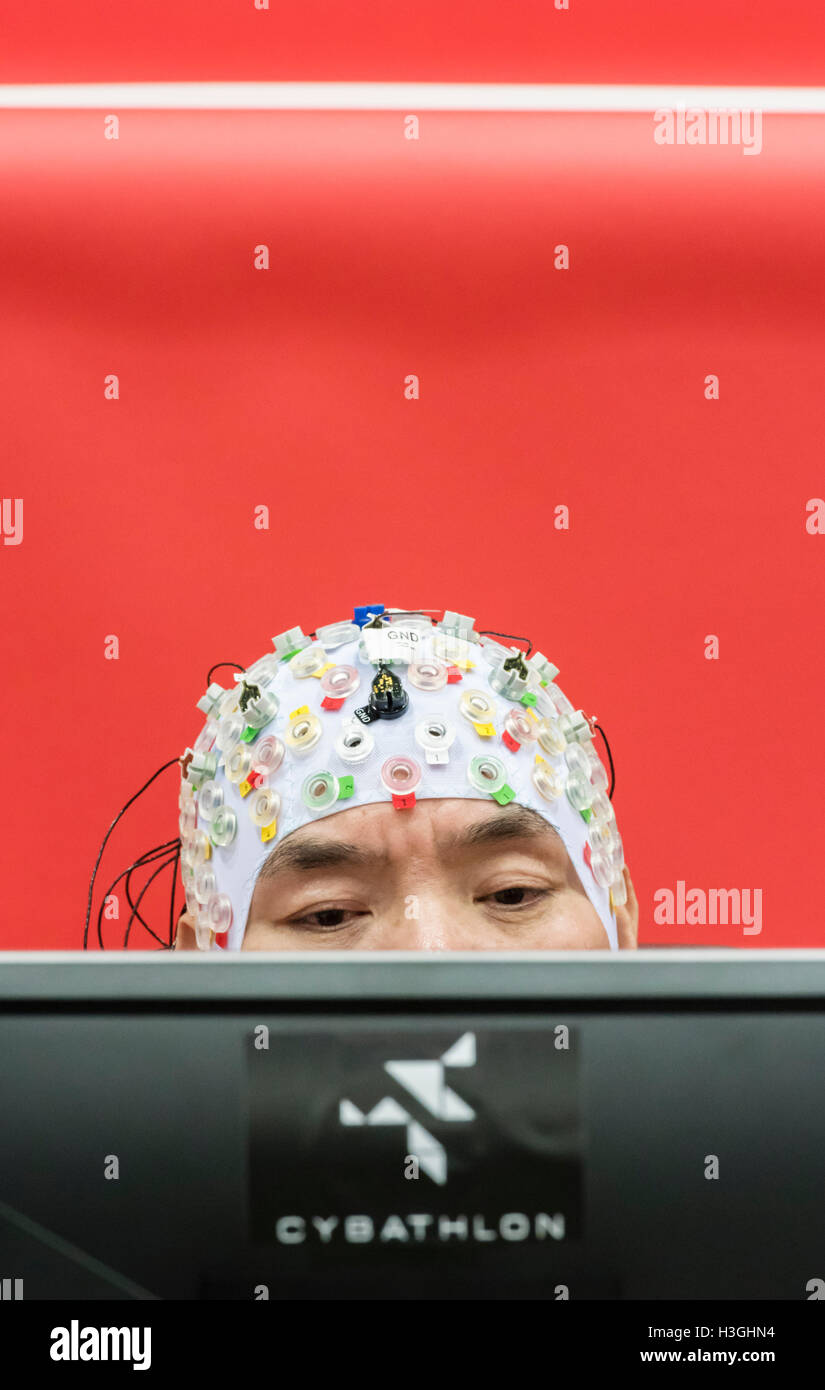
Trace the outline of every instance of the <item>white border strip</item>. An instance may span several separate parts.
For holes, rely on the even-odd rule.
[[[782,114],[825,114],[825,87],[725,87],[649,85],[581,85],[418,83],[280,82],[146,82],[134,83],[0,85],[0,109],[200,110],[339,110],[567,112],[651,112],[664,108],[748,110]]]

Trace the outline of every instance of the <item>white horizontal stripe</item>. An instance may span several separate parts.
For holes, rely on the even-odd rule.
[[[0,109],[101,109],[114,112],[125,109],[295,110],[498,111],[529,112],[650,112],[663,108],[691,107],[748,110],[777,113],[825,114],[825,87],[736,87],[637,85],[318,82],[143,82],[133,83],[0,85]]]

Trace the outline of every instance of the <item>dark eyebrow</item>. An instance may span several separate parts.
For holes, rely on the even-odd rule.
[[[344,865],[351,867],[376,867],[387,862],[386,851],[367,851],[351,843],[329,841],[317,839],[295,840],[288,838],[272,852],[263,865],[258,880],[270,878],[281,872],[291,870],[307,872]]]
[[[288,838],[270,854],[262,867],[258,879],[265,880],[285,871],[312,872],[328,868],[347,867],[375,868],[385,865],[388,859],[387,852],[366,850],[352,843],[313,839],[297,840]],[[450,853],[516,839],[545,837],[549,834],[559,838],[553,827],[536,811],[511,803],[498,815],[479,821],[447,837],[442,843],[442,848]]]
[[[505,840],[528,838],[537,839],[552,835],[561,842],[557,832],[539,812],[511,802],[500,814],[477,822],[450,836],[443,842],[445,848],[454,852],[485,845],[492,845]]]

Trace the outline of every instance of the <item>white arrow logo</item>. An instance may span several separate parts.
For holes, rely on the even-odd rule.
[[[473,1067],[476,1062],[476,1038],[474,1033],[466,1032],[438,1060],[394,1060],[384,1063],[384,1069],[436,1119],[452,1122],[467,1122],[475,1119],[475,1112],[459,1095],[446,1085],[445,1067]],[[348,1099],[340,1100],[339,1118],[341,1125],[406,1125],[408,1151],[418,1158],[420,1166],[434,1182],[442,1186],[447,1180],[447,1156],[443,1146],[392,1097],[384,1097],[368,1112],[364,1113]]]

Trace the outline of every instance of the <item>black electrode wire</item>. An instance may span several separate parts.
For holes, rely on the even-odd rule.
[[[599,731],[603,740],[607,754],[610,768],[611,780],[611,784],[607,794],[609,799],[612,800],[615,787],[615,769],[609,744],[604,731],[598,723],[594,723],[594,727]]]
[[[169,858],[163,861],[160,865],[149,877],[143,886],[130,915],[124,938],[124,949],[128,948],[128,943],[132,922],[136,914],[141,901],[151,884],[157,876],[172,864],[176,863],[176,854],[172,854]]]
[[[444,609],[428,610],[423,609],[413,610],[398,610],[392,609],[376,615],[378,618],[386,618],[414,616],[430,617],[432,622],[431,615],[435,613],[444,612]]]
[[[214,672],[223,666],[232,667],[238,671],[245,672],[247,668],[237,663],[229,661],[223,661],[217,663],[209,670],[206,683],[208,687],[212,682],[212,677]]]
[[[168,949],[172,949],[174,945],[175,935],[175,927],[174,910],[175,894],[180,857],[181,845],[179,839],[176,854],[176,862],[173,870],[172,879],[170,901],[169,934]]]
[[[131,871],[145,864],[156,861],[160,856],[170,853],[180,840],[171,840],[165,844],[157,846],[141,855],[136,861],[121,872],[105,892],[97,915],[97,936],[100,949],[105,949],[102,937],[102,919],[107,900],[122,879],[126,877]]]
[[[174,758],[165,764],[154,773],[139,791],[128,800],[115,817],[106,833],[100,848],[93,870],[90,883],[86,917],[84,926],[83,949],[87,949],[89,926],[91,915],[94,886],[97,872],[104,850],[110,836],[116,825],[125,812],[162,772],[173,766],[180,766],[180,758]]]
[[[160,858],[169,855],[174,848],[175,842],[171,841],[168,845],[158,847],[142,856],[122,872],[110,887],[102,902],[98,912],[98,940],[100,949],[106,949],[102,936],[102,921],[106,900],[121,878],[125,878],[124,893],[130,910],[135,908],[131,895],[131,876],[139,868],[155,862]],[[138,914],[139,920],[147,929],[151,931],[144,919]]]
[[[526,642],[528,645],[525,655],[529,657],[533,648],[532,640],[526,637],[503,633],[492,630],[479,631],[479,636],[486,636],[503,637],[515,642]]]
[[[133,865],[127,872],[124,888],[125,897],[129,906],[132,910],[132,915],[137,917],[138,921],[157,942],[161,948],[165,948],[166,944],[163,940],[149,925],[138,910],[131,897],[132,883],[131,885],[132,874],[137,872],[138,867],[145,867],[141,865]],[[172,857],[176,860],[177,848],[175,849]],[[174,870],[176,864],[173,868],[173,890],[174,888]],[[166,864],[171,861],[167,857]]]

